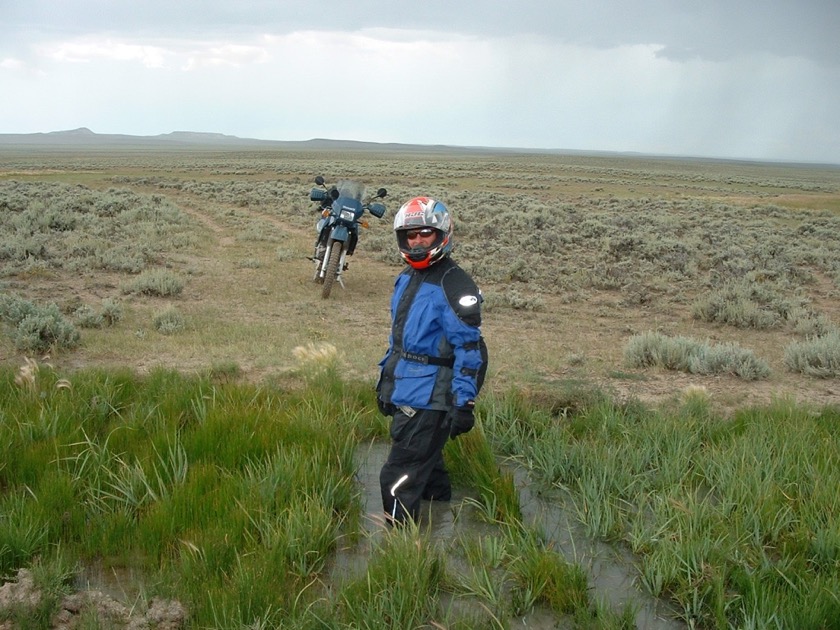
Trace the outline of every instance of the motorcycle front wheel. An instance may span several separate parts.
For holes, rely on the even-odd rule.
[[[329,250],[330,251],[325,274],[323,281],[322,292],[322,298],[326,300],[329,296],[334,283],[338,276],[339,270],[339,266],[344,244],[342,241],[332,240]]]

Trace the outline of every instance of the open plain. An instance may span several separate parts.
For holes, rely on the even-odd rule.
[[[837,378],[819,378],[786,368],[785,349],[816,331],[808,322],[819,321],[822,330],[840,323],[840,171],[837,167],[623,156],[447,150],[243,150],[119,148],[64,149],[4,147],[0,152],[0,188],[10,220],[15,198],[33,198],[50,212],[106,206],[156,204],[177,215],[178,238],[164,238],[152,229],[121,231],[84,238],[66,226],[5,227],[0,289],[36,303],[54,302],[70,318],[82,305],[96,310],[105,299],[119,303],[123,316],[115,326],[82,329],[80,343],[72,350],[52,349],[49,361],[60,369],[120,365],[143,371],[159,364],[190,372],[225,367],[250,380],[272,378],[294,366],[293,348],[324,341],[336,345],[350,374],[372,380],[387,339],[389,293],[399,268],[390,223],[399,205],[414,195],[431,195],[445,201],[455,217],[456,259],[476,277],[486,297],[483,329],[493,355],[488,386],[552,394],[570,384],[590,384],[625,400],[669,401],[689,387],[704,387],[716,407],[726,410],[783,397],[819,404],[837,402],[840,394]],[[312,279],[311,253],[317,216],[308,194],[318,173],[333,182],[346,177],[389,190],[386,217],[371,220],[345,276],[346,286],[324,301]],[[652,331],[709,345],[736,344],[769,365],[767,378],[745,379],[730,373],[705,374],[628,364],[624,352],[632,336]],[[184,283],[177,295],[162,296],[126,290],[133,276],[164,269]],[[758,317],[699,317],[703,300],[725,299],[735,288]],[[176,334],[159,334],[152,321],[164,308],[175,308],[183,323]],[[0,361],[21,364],[24,354],[6,335],[0,342]]]

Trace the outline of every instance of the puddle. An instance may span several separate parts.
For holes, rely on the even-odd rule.
[[[379,473],[388,456],[390,445],[386,443],[372,442],[361,446],[357,452],[357,479],[360,485],[362,503],[364,515],[364,533],[375,538],[383,531],[384,518],[379,481]],[[432,539],[448,540],[456,536],[456,519],[459,532],[463,527],[464,516],[458,513],[466,494],[454,488],[450,502],[422,501],[421,506],[420,524],[426,528]],[[493,527],[485,526],[484,530],[476,533],[487,534],[494,531]],[[475,522],[469,526],[481,528],[483,523]]]
[[[97,561],[85,566],[82,571],[75,579],[74,587],[79,590],[87,590],[98,591],[118,602],[130,603],[137,600],[142,594],[145,575],[140,571],[127,567],[106,567]]]
[[[530,526],[535,527],[545,535],[568,560],[584,568],[588,573],[593,596],[609,603],[613,609],[620,610],[629,603],[636,612],[635,623],[637,630],[671,630],[686,629],[686,624],[674,618],[675,612],[664,600],[657,599],[642,591],[637,583],[638,569],[634,566],[637,560],[629,551],[589,538],[574,515],[564,508],[566,499],[561,491],[541,487],[542,492],[538,494],[532,490],[533,485],[524,469],[516,468],[513,472],[524,520]]]
[[[654,598],[642,591],[637,584],[638,572],[634,564],[636,560],[630,553],[620,548],[590,539],[573,515],[564,508],[564,498],[559,490],[536,493],[525,469],[515,468],[513,472],[525,524],[541,532],[567,560],[581,566],[588,574],[593,597],[605,601],[613,610],[621,611],[628,603],[636,613],[635,625],[638,630],[683,630],[688,626],[674,618],[674,612],[665,601]],[[365,535],[359,545],[340,551],[335,566],[343,574],[364,570],[368,550],[384,530],[379,483],[379,471],[388,454],[389,445],[381,443],[363,444],[357,453],[357,477],[361,487],[364,518]],[[454,492],[450,503],[423,502],[421,521],[433,540],[446,541],[465,534],[479,536],[496,533],[495,528],[458,510],[466,495]],[[555,628],[557,620],[554,615],[542,610],[537,610],[525,620],[512,620],[515,627],[542,628]]]
[[[390,445],[381,441],[360,445],[356,455],[357,473],[364,515],[363,520],[364,535],[358,544],[338,550],[330,574],[331,578],[338,579],[361,574],[365,571],[371,547],[381,539],[386,530],[379,486],[379,472],[389,453]],[[429,534],[430,540],[446,543],[467,532],[471,536],[489,536],[498,534],[498,528],[473,516],[473,509],[465,506],[464,500],[470,496],[454,487],[450,502],[422,502],[419,524],[425,534]],[[509,620],[505,627],[512,629],[548,630],[559,628],[557,614],[545,607],[535,606],[527,615]],[[444,593],[439,596],[442,610],[456,611],[460,614],[481,614],[483,605]],[[449,558],[448,561],[456,563],[454,568],[458,570],[458,558]]]
[[[387,458],[390,448],[389,444],[378,442],[372,442],[361,446],[356,452],[357,479],[362,507],[362,537],[358,542],[338,549],[336,556],[332,562],[331,576],[337,578],[357,575],[366,569],[368,556],[372,547],[379,543],[387,530],[380,492],[379,473]],[[467,494],[454,490],[450,502],[435,502],[423,501],[421,505],[420,524],[433,540],[452,540],[464,526],[465,515],[457,513]],[[469,524],[470,529],[475,529],[476,533],[489,534],[495,531],[491,526],[477,522]]]

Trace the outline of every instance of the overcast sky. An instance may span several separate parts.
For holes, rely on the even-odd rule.
[[[683,155],[840,163],[840,0],[306,0],[0,0],[0,133],[44,132],[87,127],[98,133],[153,135],[175,131],[197,131],[273,140],[324,138],[406,143],[622,151]]]

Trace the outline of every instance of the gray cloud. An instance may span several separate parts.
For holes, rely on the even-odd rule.
[[[409,3],[380,0],[325,0],[309,3],[269,0],[135,0],[0,0],[0,91],[17,97],[0,101],[0,132],[47,131],[87,126],[99,132],[152,134],[180,130],[208,131],[268,139],[305,139],[317,136],[379,141],[606,150],[840,163],[840,49],[834,42],[840,15],[840,0],[739,0],[603,0],[591,3],[568,0],[486,0],[467,4],[443,0]],[[323,76],[365,77],[375,89],[367,98],[346,100],[338,110],[331,100],[314,98],[313,87]],[[432,99],[413,97],[419,87]]]
[[[583,2],[576,0],[488,0],[466,3],[437,0],[422,2],[395,2],[391,0],[323,0],[311,2],[264,0],[233,1],[229,0],[146,0],[126,3],[109,0],[5,0],[0,11],[0,28],[8,34],[23,32],[51,35],[104,31],[121,34],[209,36],[220,33],[265,31],[281,33],[302,29],[355,30],[376,27],[437,31],[498,37],[530,33],[550,39],[598,47],[644,44],[662,45],[661,55],[676,60],[691,58],[722,60],[754,53],[804,57],[828,65],[840,65],[840,47],[836,43],[840,22],[840,3],[836,0],[618,0]]]

